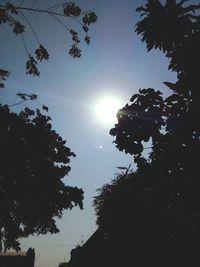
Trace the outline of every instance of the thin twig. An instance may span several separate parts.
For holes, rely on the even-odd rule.
[[[32,5],[31,8],[32,9],[36,3],[37,1],[38,0],[34,0]]]
[[[18,10],[25,10],[30,11],[30,10],[34,12],[37,12],[49,14],[60,16],[66,17],[70,17],[65,15],[65,14],[54,12],[47,11],[47,10],[39,9],[31,8],[33,9],[25,7],[18,6],[20,7],[14,7]],[[0,5],[1,8],[6,8],[6,6],[4,5]]]
[[[78,22],[81,26],[84,26],[84,24],[79,21],[75,16],[70,16],[72,15],[68,16],[74,19],[74,20]]]
[[[27,47],[26,44],[23,34],[22,32],[21,35],[24,47],[25,47],[25,50],[28,56],[29,56],[29,52]]]
[[[40,42],[37,35],[30,22],[27,18],[22,12],[20,9],[19,12],[21,15],[25,20],[28,24],[31,29],[32,32],[39,45],[40,45]]]
[[[16,103],[8,106],[9,107],[11,107],[19,105],[25,102],[26,101],[28,100],[23,100],[21,101]]]
[[[30,8],[19,6],[20,7],[15,7],[18,11],[21,10],[25,10],[35,12],[45,13],[50,15],[53,16],[51,15],[58,16],[62,16],[66,18],[67,17],[73,18],[75,20],[81,25],[83,26],[83,24],[74,16],[66,16],[66,15],[61,13],[55,12],[50,11],[41,9]],[[5,8],[5,6],[4,5],[0,5],[0,7]]]
[[[35,21],[36,22],[37,22],[37,18],[34,13],[30,12],[32,11],[30,9],[29,12]]]
[[[64,4],[66,2],[62,2],[64,3],[57,4],[48,8],[46,11],[48,11],[52,9],[56,8]]]
[[[18,97],[18,96],[17,94],[13,103],[14,104],[15,104]]]
[[[54,15],[52,14],[49,15],[51,16],[56,20],[62,25],[63,25],[66,30],[70,32],[70,29],[59,19]]]
[[[85,11],[82,11],[81,14],[87,14],[92,12],[97,9],[95,8]]]
[[[20,6],[21,8],[24,2],[24,0],[22,0],[20,4]]]
[[[7,14],[11,20],[11,21],[13,24],[14,26],[16,22],[16,21],[13,17],[12,15],[8,14]]]

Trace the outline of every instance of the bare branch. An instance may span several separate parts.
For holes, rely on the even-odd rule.
[[[9,105],[8,107],[11,107],[19,105],[25,102],[26,101],[28,100],[22,100],[14,104]]]
[[[36,3],[37,1],[38,0],[34,0],[32,5],[31,8],[32,9]]]
[[[24,0],[22,0],[19,6],[22,7],[24,2]]]
[[[50,9],[54,9],[63,5],[65,2],[61,2],[63,3],[57,4],[48,8],[47,11],[52,10]]]
[[[61,20],[51,13],[50,16],[51,16],[59,23],[68,31],[70,32],[70,30]]]
[[[23,44],[25,48],[25,50],[28,56],[29,56],[30,53],[29,52],[23,35],[21,32],[21,36],[23,43]]]
[[[44,13],[51,15],[53,15],[62,16],[66,18],[67,17],[73,17],[71,16],[66,16],[66,15],[61,13],[55,12],[50,11],[41,9],[30,8],[26,7],[19,6],[14,8],[16,8],[16,10],[23,10],[35,12]],[[0,5],[1,8],[6,8],[6,6],[4,5]]]
[[[39,45],[40,43],[39,39],[35,31],[30,22],[27,18],[20,9],[19,12],[24,19],[26,21],[30,28],[35,38],[38,43]]]

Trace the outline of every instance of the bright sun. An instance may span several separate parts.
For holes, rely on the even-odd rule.
[[[123,107],[122,99],[121,101],[120,98],[118,98],[114,96],[103,96],[105,97],[101,97],[95,104],[95,108],[94,106],[95,112],[95,116],[98,120],[100,122],[104,124],[105,125],[110,126],[114,125],[117,121],[116,114],[119,109]]]

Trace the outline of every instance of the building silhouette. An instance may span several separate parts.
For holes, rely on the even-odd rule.
[[[34,267],[35,257],[35,252],[33,248],[30,248],[26,251],[28,252],[10,252],[0,253],[0,267]]]

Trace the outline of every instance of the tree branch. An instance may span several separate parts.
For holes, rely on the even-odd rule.
[[[19,105],[25,102],[26,101],[28,100],[21,100],[21,101],[14,104],[8,105],[9,108],[15,106]]]
[[[36,12],[49,14],[50,15],[54,15],[66,17],[71,17],[73,16],[68,16],[64,14],[56,12],[49,11],[47,10],[39,9],[24,7],[20,6],[16,7],[15,5],[15,9],[18,10],[23,10]],[[1,8],[6,8],[6,6],[4,5],[0,5]],[[79,23],[81,23],[80,20]]]
[[[48,14],[52,17],[59,23],[63,26],[64,26],[65,29],[70,32],[70,29],[58,18],[54,15],[52,14]]]
[[[27,18],[21,11],[20,9],[19,12],[24,19],[26,21],[30,28],[35,38],[39,45],[40,45],[40,42],[38,37],[30,22]]]

